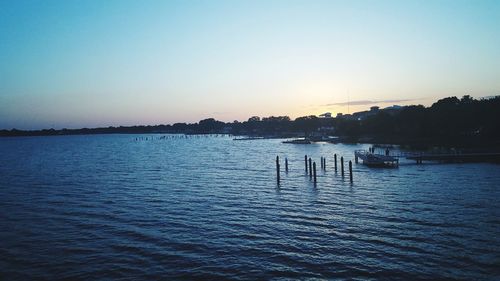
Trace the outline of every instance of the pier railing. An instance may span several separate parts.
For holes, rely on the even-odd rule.
[[[404,158],[417,161],[417,163],[422,163],[422,161],[456,162],[495,162],[500,163],[500,152],[492,152],[470,153],[464,153],[460,151],[454,151],[445,153],[441,152],[415,152],[395,151],[397,152],[390,151],[387,155],[397,158]],[[386,154],[375,154],[378,155],[384,155]]]
[[[396,158],[404,158],[417,161],[417,163],[422,163],[422,161],[456,162],[495,162],[500,163],[500,152],[491,152],[469,153],[464,153],[460,151],[442,152],[443,151],[435,152],[418,152],[396,151],[389,151],[383,154],[374,152],[369,152],[365,150],[356,150],[354,154],[362,155],[366,155],[371,154],[380,157],[384,156],[388,156]]]

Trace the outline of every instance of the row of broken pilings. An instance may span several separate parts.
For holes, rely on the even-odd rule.
[[[169,133],[171,134],[161,135],[157,135],[139,136],[134,138],[134,141],[147,141],[158,140],[179,139],[186,139],[199,138],[220,137],[231,136],[228,134],[212,134],[208,133],[206,134],[202,133],[198,134],[193,134],[173,133]]]
[[[310,180],[311,178],[316,185],[317,181],[316,162],[311,160],[313,159],[305,154],[304,158],[305,170],[306,175],[309,174]],[[277,183],[280,184],[280,165],[279,156],[276,156],[276,169]],[[321,156],[320,163],[320,168],[324,171],[326,171],[326,158]],[[349,167],[349,178],[351,183],[353,183],[352,161],[350,160],[348,165]],[[340,159],[341,175],[343,177],[345,176],[344,167],[344,159],[341,155]],[[336,173],[338,169],[337,162],[337,154],[334,154],[334,169]],[[288,160],[289,159],[285,158],[285,172],[288,173],[289,169]]]

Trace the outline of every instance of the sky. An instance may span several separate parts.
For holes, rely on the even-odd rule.
[[[395,104],[422,104],[428,106],[442,97],[470,95],[477,98],[500,94],[500,1],[438,1],[376,1],[293,1],[241,1],[183,1],[71,0],[49,1],[0,0],[0,129],[82,128],[87,127],[169,124],[177,122],[193,122],[212,117],[222,121],[245,120],[252,116],[288,115],[292,118],[325,112],[350,113],[377,105],[383,107]]]

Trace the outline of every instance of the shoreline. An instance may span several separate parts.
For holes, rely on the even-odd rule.
[[[426,150],[434,148],[463,149],[474,151],[480,151],[489,150],[500,151],[500,139],[495,139],[480,137],[474,137],[470,136],[453,138],[445,137],[412,138],[393,136],[347,136],[332,136],[337,138],[333,141],[317,141],[311,140],[311,143],[324,142],[335,144],[335,143],[352,144],[370,144],[376,146],[388,146],[395,145],[412,150]],[[72,132],[60,130],[34,131],[17,131],[13,134],[0,134],[0,138],[31,137],[75,136],[92,135],[139,135],[150,134],[159,135],[163,134],[176,135],[226,135],[238,138],[244,138],[250,140],[275,139],[282,139],[286,140],[308,138],[303,135],[290,133],[270,135],[256,134],[234,134],[223,132],[208,132],[204,133],[200,132],[182,132],[150,131],[132,132],[128,131],[116,132],[100,132],[95,129],[90,129],[82,131],[78,129],[77,132]]]

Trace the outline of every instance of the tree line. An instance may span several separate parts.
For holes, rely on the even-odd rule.
[[[407,106],[392,114],[383,110],[363,120],[336,120],[336,125],[340,134],[357,137],[366,136],[372,136],[376,139],[388,142],[393,139],[394,143],[403,142],[431,142],[438,143],[497,142],[500,138],[500,96],[477,100],[467,95],[461,98],[449,97],[439,100],[429,107],[419,105]]]
[[[451,97],[440,99],[429,107],[418,105],[406,106],[396,110],[386,110],[382,109],[373,114],[368,114],[362,118],[355,114],[332,118],[320,118],[314,115],[299,117],[293,120],[286,116],[252,117],[245,121],[222,122],[212,118],[205,119],[195,123],[177,123],[169,125],[113,127],[97,128],[67,129],[58,130],[52,129],[30,131],[16,130],[0,130],[0,136],[23,136],[126,133],[130,134],[157,133],[216,134],[224,134],[277,137],[302,136],[306,137],[312,134],[325,134],[341,136],[356,141],[363,138],[390,143],[429,141],[441,142],[474,141],[495,141],[500,139],[500,96],[481,99],[475,99],[467,95],[461,98]]]

